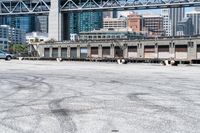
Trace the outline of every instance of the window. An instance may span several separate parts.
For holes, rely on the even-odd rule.
[[[6,45],[5,44],[4,49],[7,49],[9,47]]]

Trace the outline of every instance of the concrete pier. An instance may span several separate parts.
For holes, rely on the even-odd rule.
[[[67,48],[67,56],[68,59],[72,58],[70,54],[71,53],[71,49],[75,49],[76,51],[76,57],[74,57],[78,59],[81,58],[81,49],[86,48],[87,50],[87,56],[85,57],[92,58],[108,58],[115,59],[113,58],[118,58],[120,57],[115,52],[119,52],[119,48],[122,49],[122,56],[124,56],[119,58],[131,59],[146,59],[144,58],[153,59],[164,59],[185,60],[193,60],[200,59],[198,48],[200,44],[200,38],[180,38],[182,39],[170,40],[172,39],[152,40],[141,40],[125,41],[127,42],[122,41],[119,43],[113,43],[113,41],[108,41],[100,42],[102,41],[90,42],[73,42],[71,43],[59,42],[52,44],[47,44],[39,45],[39,49],[38,53],[40,53],[40,57],[46,58],[50,58],[54,57],[58,53],[57,57],[66,58],[66,57],[62,57],[61,53],[61,49],[60,45],[63,48]],[[91,55],[92,53],[91,48],[96,49],[95,55]],[[55,48],[59,49],[58,50],[57,52]],[[50,56],[45,56],[48,55]]]

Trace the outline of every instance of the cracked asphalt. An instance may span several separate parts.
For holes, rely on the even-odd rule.
[[[9,61],[0,60],[0,133],[114,133],[122,133],[200,133],[200,66],[188,66],[168,67],[157,64],[134,64],[120,65],[112,63],[69,62],[43,61],[19,61],[15,60]]]

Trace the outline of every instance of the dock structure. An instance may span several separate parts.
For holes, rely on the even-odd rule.
[[[130,62],[158,62],[165,59],[172,59],[178,61],[187,61],[196,60],[197,63],[200,58],[200,38],[196,37],[186,37],[173,39],[168,38],[164,39],[159,39],[153,40],[155,39],[141,40],[121,40],[115,41],[111,40],[105,41],[78,42],[58,42],[42,44],[38,46],[38,53],[41,58],[46,59],[50,59],[61,58],[64,60],[77,60],[100,61],[116,61],[116,59],[121,59],[121,58],[125,59]]]

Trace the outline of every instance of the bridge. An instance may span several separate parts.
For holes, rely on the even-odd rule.
[[[7,15],[18,15],[37,14],[35,15],[41,14],[45,14],[49,15],[49,37],[56,40],[60,41],[63,40],[63,33],[62,28],[63,22],[63,14],[69,12],[93,11],[118,10],[135,10],[154,9],[169,8],[190,7],[200,6],[200,0],[1,0],[0,3],[0,16]]]
[[[53,7],[57,6],[58,7],[60,12],[77,11],[87,11],[106,10],[110,10],[114,9],[119,10],[134,10],[153,9],[168,8],[187,7],[191,7],[200,6],[200,0],[61,0],[59,3],[59,0],[52,2],[55,0],[3,0],[1,1],[0,2],[0,15],[16,15],[21,14],[42,14],[49,13],[51,10],[51,6]],[[52,5],[55,3],[57,5]]]

